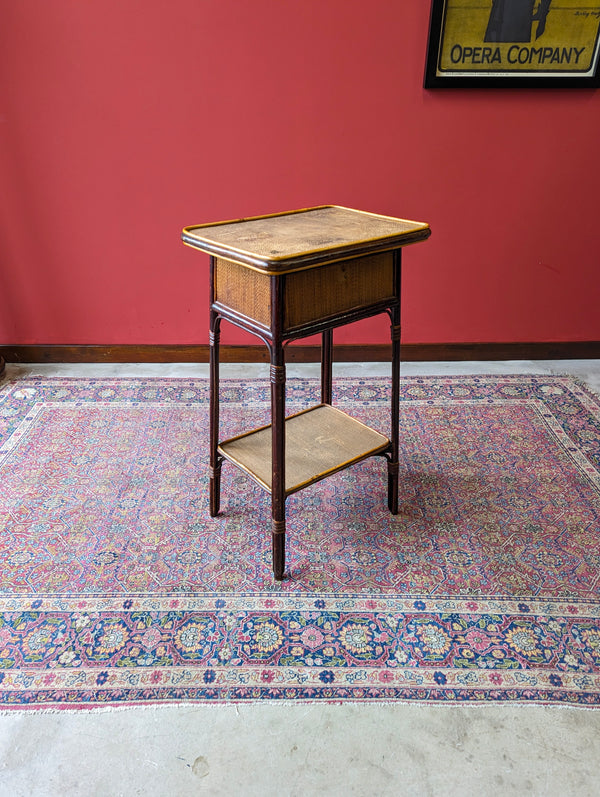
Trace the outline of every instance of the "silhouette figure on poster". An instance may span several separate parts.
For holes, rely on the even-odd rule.
[[[544,32],[548,13],[550,8],[551,0],[492,0],[492,6],[484,40],[486,42],[502,42],[521,43],[530,42],[532,37],[532,26],[534,21],[538,22],[535,33],[536,41]]]

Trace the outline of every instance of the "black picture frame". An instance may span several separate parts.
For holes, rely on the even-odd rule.
[[[581,0],[432,0],[424,88],[596,88],[600,86],[600,0],[586,0],[587,6],[582,9]]]

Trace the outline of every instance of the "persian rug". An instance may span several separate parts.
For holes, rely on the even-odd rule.
[[[291,496],[287,502],[287,579],[276,583],[271,574],[270,497],[228,462],[223,464],[222,515],[209,518],[207,488],[208,382],[200,379],[23,378],[2,383],[0,398],[0,709],[39,710],[149,704],[259,700],[481,702],[494,701],[599,706],[600,698],[600,398],[568,377],[507,376],[499,377],[403,378],[401,392],[400,514],[393,516],[387,511],[385,460],[374,457]],[[221,440],[269,421],[269,385],[259,380],[246,382],[221,382]],[[389,379],[337,379],[334,384],[334,404],[387,435],[389,431]],[[318,402],[318,382],[290,380],[287,385],[288,414]]]

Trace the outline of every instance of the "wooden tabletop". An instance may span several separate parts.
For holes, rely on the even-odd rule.
[[[208,224],[197,225],[184,228],[182,238],[185,243],[204,252],[240,262],[269,273],[280,273],[321,264],[351,256],[359,256],[393,249],[426,239],[431,232],[428,224],[389,217],[337,206],[322,206],[265,216]]]

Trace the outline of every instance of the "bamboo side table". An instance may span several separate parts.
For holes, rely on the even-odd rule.
[[[235,464],[272,495],[272,549],[274,578],[281,581],[285,570],[285,499],[290,495],[369,456],[380,455],[388,460],[388,506],[393,515],[398,513],[401,247],[430,237],[428,224],[387,217],[336,206],[323,206],[284,213],[188,227],[181,234],[185,244],[210,254],[210,515],[219,514],[221,465],[225,459]],[[390,316],[392,349],[391,432],[389,439],[332,406],[332,340],[333,328],[385,312]],[[222,318],[256,335],[264,341],[270,351],[271,424],[219,442],[219,343]],[[284,343],[316,333],[321,333],[321,404],[285,418],[285,364]]]

